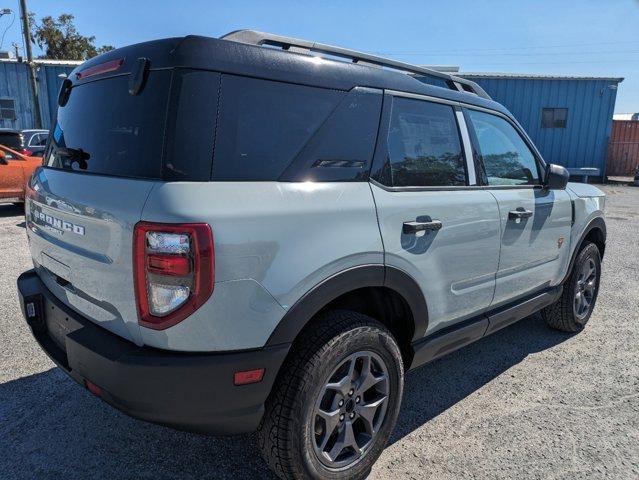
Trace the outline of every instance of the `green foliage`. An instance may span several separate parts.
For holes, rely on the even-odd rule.
[[[392,166],[392,172],[393,184],[397,186],[423,186],[430,185],[434,186],[457,185],[464,185],[466,180],[463,157],[458,153],[445,152],[439,155],[425,155],[414,157],[405,157],[399,161],[393,161]]]
[[[95,36],[83,36],[77,30],[73,22],[74,18],[73,14],[62,14],[56,19],[50,16],[43,17],[38,25],[34,14],[29,14],[29,24],[33,43],[46,52],[39,58],[67,60],[78,60],[83,61],[115,48],[107,45],[95,47]]]
[[[497,154],[495,153],[483,156],[483,161],[487,177],[491,178],[494,185],[499,183],[504,184],[532,184],[535,179],[533,174],[522,162],[520,154],[516,151],[509,151]]]

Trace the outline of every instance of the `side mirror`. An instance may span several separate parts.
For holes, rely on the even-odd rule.
[[[562,190],[566,188],[570,175],[567,169],[562,166],[554,164],[548,164],[547,166],[545,178],[544,182],[544,186],[549,189],[556,190]]]
[[[0,165],[7,165],[8,163],[7,158],[6,160],[6,155],[4,151],[0,150]]]

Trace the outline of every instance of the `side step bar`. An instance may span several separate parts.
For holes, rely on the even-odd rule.
[[[557,286],[512,304],[500,308],[456,325],[446,328],[413,343],[414,356],[410,368],[412,369],[441,357],[529,316],[556,301],[562,293],[562,286]]]

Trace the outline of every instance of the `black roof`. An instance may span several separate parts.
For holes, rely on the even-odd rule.
[[[91,59],[74,69],[68,78],[75,84],[91,81],[97,78],[92,76],[87,79],[77,80],[75,73],[111,60],[124,58],[124,62],[115,74],[129,73],[136,64],[138,58],[144,57],[150,60],[150,69],[182,68],[202,69],[266,79],[348,91],[356,86],[394,90],[432,96],[484,107],[507,113],[506,109],[498,103],[472,94],[427,84],[412,75],[393,70],[324,58],[320,59],[310,55],[220,39],[189,35],[189,36],[156,40],[116,49]]]

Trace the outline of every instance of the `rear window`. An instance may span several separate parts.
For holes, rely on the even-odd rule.
[[[0,145],[3,145],[12,149],[19,149],[23,148],[22,145],[22,139],[23,141],[22,135],[16,132],[0,132]]]
[[[58,109],[57,121],[52,134],[52,146],[45,162],[49,167],[83,171],[91,173],[119,176],[157,179],[162,178],[162,158],[164,139],[164,131],[171,76],[171,71],[151,71],[145,87],[137,96],[128,93],[129,74],[91,82],[73,87],[67,105]]]
[[[228,75],[223,75],[212,174],[212,179],[218,181],[246,181],[277,180],[291,162],[336,107],[344,93],[339,91]]]

